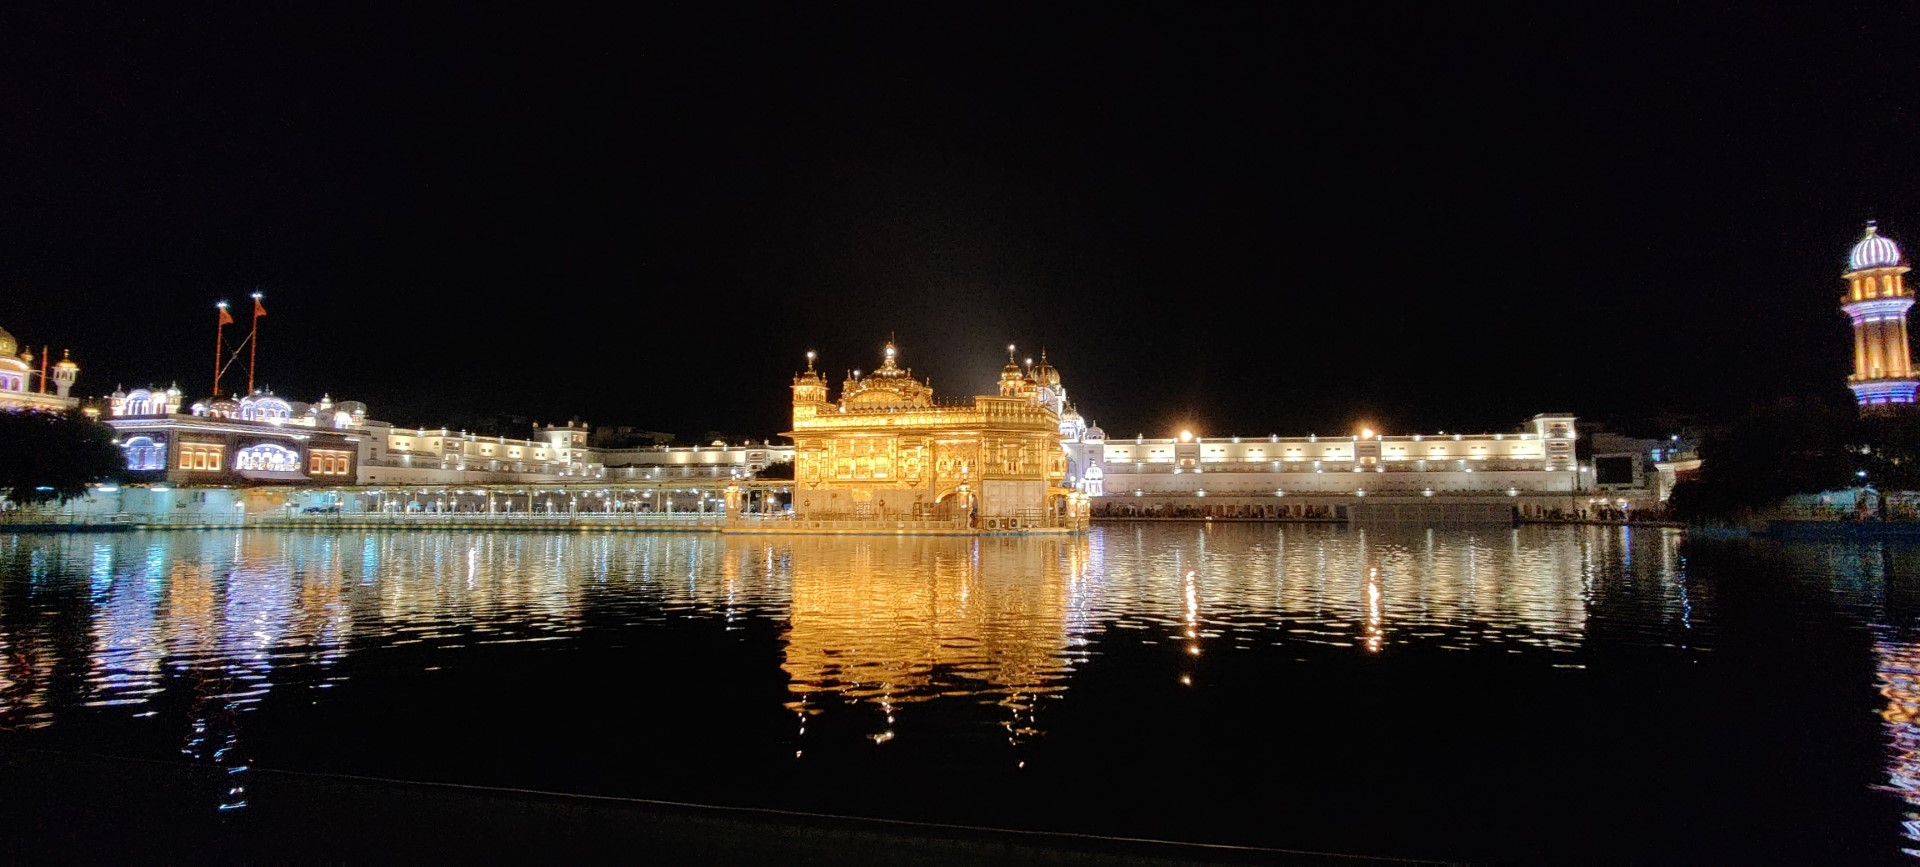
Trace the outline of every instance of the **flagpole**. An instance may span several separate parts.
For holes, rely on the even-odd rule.
[[[254,376],[257,357],[258,340],[257,336],[258,322],[264,312],[261,303],[262,293],[255,291],[251,296],[254,301],[253,330],[251,337],[251,343],[248,380],[248,395],[254,394]]]
[[[217,311],[216,334],[216,349],[212,396],[217,399],[220,394],[220,382],[222,371],[222,357],[224,353],[223,330],[224,326],[230,319],[227,309],[229,304],[225,301],[221,301],[216,304]]]

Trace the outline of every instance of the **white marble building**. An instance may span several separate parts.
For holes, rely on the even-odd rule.
[[[1592,470],[1575,460],[1575,418],[1568,414],[1540,414],[1510,432],[1386,435],[1367,430],[1344,436],[1203,437],[1186,430],[1177,437],[1110,439],[1095,425],[1065,445],[1080,473],[1071,483],[1095,498],[1095,516],[1178,516],[1348,518],[1358,512],[1379,512],[1389,504],[1418,507],[1408,514],[1452,513],[1475,516],[1568,514],[1579,510],[1579,495],[1590,487]]]

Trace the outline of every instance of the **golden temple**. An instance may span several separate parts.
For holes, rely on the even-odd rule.
[[[1011,357],[999,381],[998,393],[945,404],[935,399],[932,387],[898,365],[896,345],[886,342],[880,367],[865,375],[856,370],[846,378],[835,402],[809,351],[807,369],[793,378],[793,426],[785,435],[795,444],[794,512],[799,521],[932,521],[977,530],[1028,530],[1085,526],[1086,496],[1064,486],[1068,458],[1062,444],[1059,375],[1045,360],[1024,370]]]

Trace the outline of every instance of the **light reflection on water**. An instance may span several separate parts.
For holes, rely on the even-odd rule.
[[[1321,525],[1108,525],[1081,539],[737,537],[684,534],[189,532],[0,537],[0,730],[24,737],[81,713],[170,718],[180,726],[179,753],[233,772],[223,808],[244,807],[250,739],[273,737],[242,724],[262,703],[326,704],[353,690],[356,677],[392,664],[457,671],[477,649],[558,644],[665,629],[764,630],[775,636],[795,757],[810,757],[824,718],[888,751],[901,741],[1004,742],[1022,762],[1028,746],[1049,737],[1043,708],[1075,700],[1076,674],[1122,646],[1178,654],[1177,681],[1187,690],[1220,685],[1212,657],[1243,653],[1269,667],[1365,658],[1390,667],[1408,652],[1528,658],[1543,669],[1583,669],[1602,648],[1634,649],[1682,664],[1719,650],[1714,587],[1689,577],[1677,531],[1537,527],[1460,530],[1359,530]],[[1888,787],[1912,803],[1905,835],[1920,842],[1919,652],[1913,621],[1895,622],[1882,603],[1887,566],[1846,548],[1796,552],[1798,570],[1830,576],[1831,598],[1877,628],[1872,645],[1889,746]],[[983,712],[955,724],[957,705]]]
[[[0,608],[0,640],[10,663],[0,670],[0,719],[12,728],[50,725],[64,706],[140,705],[162,687],[162,670],[219,672],[218,697],[241,709],[269,694],[276,666],[293,661],[330,668],[353,647],[424,645],[449,651],[472,645],[560,640],[582,629],[585,608],[614,613],[631,625],[670,616],[774,619],[787,625],[785,662],[797,711],[821,693],[899,705],[956,693],[1004,700],[1062,691],[1092,632],[1141,630],[1143,642],[1179,641],[1196,655],[1233,644],[1322,646],[1372,652],[1421,643],[1462,651],[1509,645],[1566,653],[1582,646],[1598,579],[1640,598],[1627,625],[1651,641],[1703,648],[1710,640],[1679,573],[1675,533],[1653,533],[1635,562],[1622,535],[1528,529],[1399,533],[1318,527],[1234,528],[1109,528],[1079,539],[745,538],[692,535],[173,533],[9,537],[0,548],[10,582],[0,605],[21,604],[84,576],[88,602],[85,659],[72,659],[71,625]],[[67,695],[52,696],[56,671],[78,663],[87,670]],[[34,590],[15,587],[23,570]]]
[[[1696,630],[1685,619],[1684,582],[1677,581],[1676,535],[1656,533],[1638,568],[1614,559],[1621,542],[1521,531],[1389,534],[1310,527],[1260,530],[1227,525],[1216,529],[1108,529],[1082,540],[792,539],[766,546],[784,559],[792,597],[785,665],[798,711],[819,711],[821,693],[878,702],[890,717],[899,706],[940,696],[965,695],[994,699],[1016,715],[1031,710],[1033,700],[1068,690],[1073,666],[1086,661],[1090,636],[1105,629],[1137,631],[1143,643],[1178,642],[1190,656],[1243,645],[1327,647],[1374,653],[1411,643],[1462,651],[1511,645],[1567,654],[1581,647],[1598,563],[1620,563],[1619,579],[1653,585],[1662,616],[1643,626],[1663,640]],[[1704,636],[1693,634],[1679,641],[1697,647]],[[886,727],[871,734],[889,740],[896,732]]]

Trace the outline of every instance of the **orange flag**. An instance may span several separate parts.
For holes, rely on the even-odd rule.
[[[234,324],[235,321],[228,311],[227,307],[223,304],[217,306],[219,318],[218,325]]]
[[[266,312],[259,297],[255,295],[254,300],[254,316],[258,317],[266,315]]]

